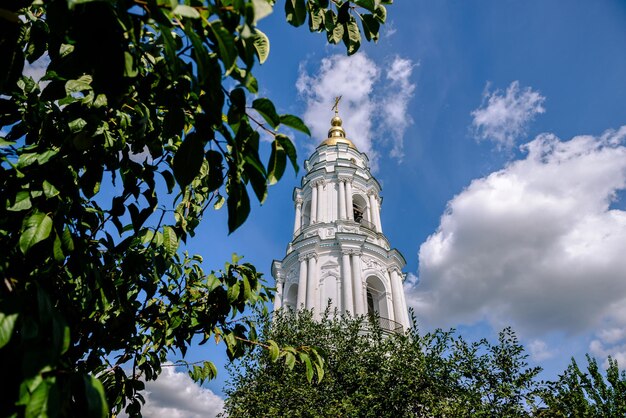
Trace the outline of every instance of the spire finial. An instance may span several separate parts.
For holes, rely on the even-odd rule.
[[[342,126],[342,120],[339,116],[338,105],[343,96],[337,96],[334,100],[334,104],[331,109],[334,111],[334,116],[331,120],[331,126],[328,132],[328,138],[322,142],[322,145],[336,145],[339,143],[347,144],[350,148],[357,149],[354,145],[350,140],[346,138],[345,132]]]
[[[335,98],[334,104],[331,110],[334,110],[335,116],[338,117],[338,109],[339,101],[341,100],[342,96],[341,94],[340,96],[336,97]]]

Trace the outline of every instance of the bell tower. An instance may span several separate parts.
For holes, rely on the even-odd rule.
[[[410,326],[402,284],[404,277],[402,269],[407,263],[399,251],[391,248],[382,228],[380,210],[382,201],[380,185],[370,172],[368,159],[347,137],[337,110],[337,99],[328,136],[305,162],[306,173],[302,179],[300,188],[294,188],[295,215],[293,236],[283,260],[275,260],[272,265],[272,274],[276,282],[275,308],[312,309],[317,315],[328,307],[356,315],[379,313],[381,327],[388,331],[402,331]]]

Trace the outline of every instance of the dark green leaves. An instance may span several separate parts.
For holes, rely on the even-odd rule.
[[[295,172],[298,173],[299,169],[297,162],[297,156],[295,147],[290,138],[285,135],[277,134],[276,137],[276,141],[282,148],[290,160]]]
[[[264,98],[260,98],[253,101],[252,107],[259,112],[272,128],[276,129],[281,122],[280,117],[279,117],[273,104],[269,99]]]
[[[19,242],[19,246],[22,253],[26,254],[31,247],[47,238],[50,234],[53,223],[51,218],[46,214],[39,212],[34,212],[29,218],[25,219]]]
[[[87,418],[99,418],[108,416],[109,411],[103,386],[101,382],[92,375],[83,375],[84,383],[85,396],[87,403],[86,407]]]
[[[217,45],[217,51],[224,65],[225,74],[227,75],[233,70],[237,56],[237,52],[234,39],[233,34],[224,27],[221,21],[213,21],[208,25],[210,30]]]
[[[141,411],[143,382],[157,377],[167,352],[184,352],[198,336],[204,341],[216,336],[226,339],[231,359],[242,355],[242,340],[256,340],[255,324],[238,316],[247,309],[264,307],[270,296],[254,266],[232,262],[223,271],[206,274],[200,256],[188,255],[179,248],[196,234],[202,218],[227,203],[229,233],[241,226],[250,214],[250,191],[263,204],[270,186],[284,175],[287,163],[298,169],[295,145],[281,130],[280,125],[311,135],[300,117],[279,114],[269,98],[246,97],[259,91],[259,84],[252,71],[254,64],[268,60],[271,42],[256,25],[273,10],[274,0],[204,2],[171,0],[149,0],[130,8],[113,1],[70,0],[64,1],[18,2],[4,8],[5,28],[0,57],[0,125],[4,126],[0,147],[3,216],[0,220],[0,285],[11,297],[0,302],[0,346],[3,351],[3,409],[5,415],[59,416],[71,411],[78,416],[101,416],[123,412],[136,417]],[[345,42],[352,54],[360,44],[349,24],[364,10],[378,22],[386,17],[383,9],[370,10],[371,0],[332,3],[327,0],[286,0],[285,9],[289,24],[299,26],[308,20],[311,30],[328,33],[332,43]],[[291,368],[321,375],[314,352],[304,346],[290,350],[279,348],[277,366]],[[47,66],[42,84],[22,72],[25,63],[42,57]],[[198,378],[214,378],[216,369],[208,362],[192,369]],[[260,132],[274,137],[271,146],[260,140]],[[365,18],[370,35],[374,40],[375,23]],[[104,399],[105,390],[111,405],[109,410]]]
[[[305,2],[305,0],[285,0],[285,14],[288,22],[292,25],[297,27],[302,25],[306,21],[307,13]]]
[[[12,336],[15,324],[19,314],[13,313],[8,315],[0,311],[0,348],[4,347],[8,343]]]
[[[198,174],[204,158],[204,144],[196,134],[188,134],[178,149],[173,160],[173,170],[177,183],[183,188],[189,184]]]
[[[280,116],[280,123],[284,125],[297,130],[304,133],[309,136],[311,136],[310,130],[308,128],[304,123],[299,117],[292,115],[286,114]]]
[[[227,186],[227,190],[228,196],[227,200],[228,214],[228,227],[229,233],[233,232],[244,223],[248,216],[250,211],[250,203],[248,194],[244,183],[230,180]]]
[[[272,148],[270,158],[268,165],[268,180],[270,185],[272,185],[279,181],[283,174],[285,170],[286,164],[286,152],[284,148],[278,140],[272,141]]]
[[[343,36],[344,43],[347,47],[348,55],[351,55],[357,52],[360,47],[361,38],[358,26],[355,19],[351,17],[349,22],[345,24],[345,28]]]

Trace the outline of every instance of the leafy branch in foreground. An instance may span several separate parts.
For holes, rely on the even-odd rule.
[[[0,410],[11,416],[106,416],[110,410],[140,415],[142,380],[156,379],[168,354],[185,354],[195,335],[206,341],[218,334],[225,342],[231,359],[244,353],[243,339],[256,341],[255,323],[233,320],[247,309],[263,308],[271,293],[254,267],[235,258],[220,271],[206,274],[201,257],[182,251],[210,207],[227,207],[229,233],[241,226],[250,213],[250,190],[262,204],[270,186],[282,178],[289,163],[298,171],[295,145],[280,129],[287,127],[309,134],[308,129],[297,116],[278,113],[269,98],[252,98],[260,89],[251,69],[269,57],[269,39],[258,27],[259,20],[273,11],[273,0],[147,0],[98,1],[84,0],[21,0],[0,6],[0,243],[0,362],[5,378]],[[314,31],[326,32],[333,43],[342,39],[353,54],[361,42],[354,19],[361,10],[377,19],[366,37],[385,20],[385,2],[357,1],[287,0],[286,21],[298,27],[309,17]],[[272,141],[266,151],[260,140],[259,128],[271,133]],[[42,77],[38,83],[27,73],[41,63]],[[213,370],[209,364],[201,376],[212,377]],[[256,120],[249,111],[253,108],[263,120]],[[219,240],[215,235],[202,239]]]

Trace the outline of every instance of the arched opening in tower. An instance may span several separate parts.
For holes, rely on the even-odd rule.
[[[284,297],[283,305],[287,308],[289,309],[296,310],[297,308],[297,300],[298,288],[298,284],[294,283],[292,283],[289,287],[287,292]]]
[[[369,222],[369,216],[367,208],[367,203],[365,199],[359,194],[355,194],[352,198],[353,204],[353,218],[356,222],[361,223],[364,221]]]
[[[366,288],[367,310],[367,315],[373,315],[377,314],[380,318],[390,319],[392,318],[387,299],[387,291],[384,284],[380,278],[372,275],[366,279]]]
[[[310,200],[304,204],[304,208],[302,214],[302,221],[301,223],[302,227],[310,225],[311,204]]]

